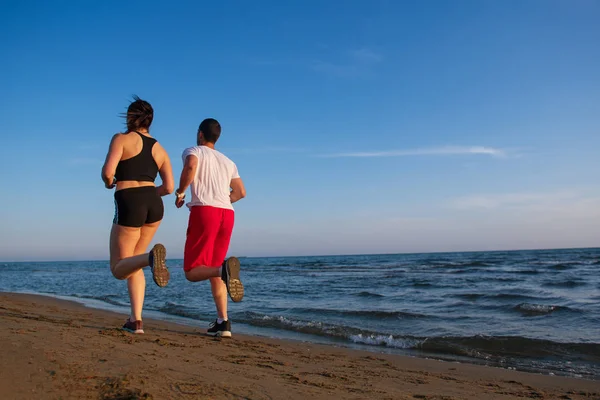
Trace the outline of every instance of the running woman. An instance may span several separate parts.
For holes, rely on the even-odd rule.
[[[116,188],[114,195],[115,213],[110,236],[110,269],[115,278],[127,281],[131,310],[130,316],[123,326],[124,330],[139,334],[143,333],[142,312],[145,294],[146,284],[143,268],[150,266],[154,282],[160,287],[166,286],[170,277],[166,264],[166,248],[161,244],[156,244],[148,254],[147,249],[161,222],[164,211],[162,197],[173,192],[174,182],[171,164],[166,150],[148,133],[153,120],[153,107],[147,102],[134,95],[134,100],[129,106],[126,115],[127,132],[113,135],[102,171],[102,178],[107,189]],[[162,185],[155,187],[156,174],[160,174]]]

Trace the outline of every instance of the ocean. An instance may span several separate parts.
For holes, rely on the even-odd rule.
[[[573,249],[569,250],[335,256],[264,258],[241,258],[245,297],[241,303],[230,303],[229,311],[233,332],[337,345],[369,350],[462,362],[469,362],[540,373],[600,379],[600,249]],[[44,294],[77,301],[89,306],[128,313],[128,297],[125,282],[113,279],[106,261],[79,261],[75,262],[40,262],[0,263],[0,291]],[[181,260],[167,260],[172,274],[170,284],[162,290],[153,284],[148,270],[145,316],[170,320],[204,329],[216,316],[208,282],[192,283],[185,281]],[[144,328],[151,332],[151,323]]]

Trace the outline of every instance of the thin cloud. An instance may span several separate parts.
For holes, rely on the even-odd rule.
[[[73,166],[94,165],[102,165],[103,161],[97,158],[90,158],[83,157],[79,158],[73,158],[69,160],[68,159],[68,164],[72,165]]]
[[[367,48],[362,48],[348,51],[341,61],[336,61],[315,60],[309,66],[315,71],[338,77],[354,77],[369,74],[375,65],[383,61],[383,56]]]
[[[464,147],[454,146],[447,147],[429,148],[383,151],[359,152],[336,153],[323,155],[320,157],[337,158],[364,158],[387,157],[420,156],[433,156],[456,155],[487,155],[497,157],[502,157],[506,156],[505,150],[491,147],[477,146]]]
[[[449,204],[454,208],[463,210],[484,209],[490,210],[504,208],[533,208],[538,210],[543,208],[563,206],[567,204],[571,205],[585,198],[582,194],[576,191],[565,190],[556,192],[525,192],[517,193],[487,194],[471,195],[462,197],[452,200]]]
[[[339,77],[351,77],[359,75],[363,72],[362,66],[351,64],[339,64],[328,62],[318,60],[313,62],[311,66],[312,70]]]
[[[350,51],[350,55],[357,61],[364,63],[378,63],[383,61],[383,57],[382,55],[371,50],[367,48],[363,48],[359,49]]]
[[[261,57],[250,57],[246,59],[245,58],[244,62],[250,65],[259,67],[264,66],[264,67],[285,66],[292,66],[297,64],[298,62],[297,60],[281,59]]]
[[[293,147],[288,147],[266,146],[268,147],[254,148],[236,148],[224,149],[225,152],[229,154],[253,154],[276,153],[303,153],[307,151],[306,149]]]
[[[337,77],[342,77],[344,78],[362,76],[370,74],[375,66],[384,61],[383,55],[366,47],[340,52],[338,56],[332,59],[317,58],[312,60],[302,57],[298,58],[286,59],[263,57],[254,55],[243,59],[246,64],[257,67],[277,67],[308,68],[316,72]],[[326,49],[330,48],[325,44],[318,44],[319,48]]]
[[[101,148],[101,146],[97,143],[81,143],[77,145],[77,148],[80,150],[95,150]]]

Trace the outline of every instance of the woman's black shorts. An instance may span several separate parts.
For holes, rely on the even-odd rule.
[[[114,195],[115,201],[115,214],[113,223],[118,225],[130,227],[141,227],[145,224],[153,223],[162,220],[164,212],[164,207],[162,199],[155,186],[142,186],[144,187],[130,188],[116,191]]]

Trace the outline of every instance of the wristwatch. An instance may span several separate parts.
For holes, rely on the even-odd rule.
[[[179,200],[185,199],[186,193],[185,195],[185,191],[184,193],[180,193],[177,191],[175,191],[175,194],[178,199],[181,199]]]

